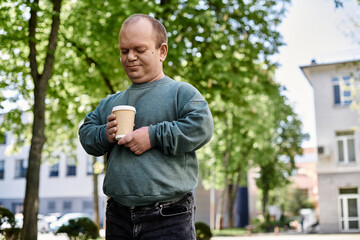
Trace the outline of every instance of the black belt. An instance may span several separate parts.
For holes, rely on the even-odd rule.
[[[158,207],[162,207],[161,208],[169,205],[178,203],[188,198],[188,197],[193,195],[192,192],[190,192],[188,193],[182,197],[176,200],[168,202],[156,202],[148,205],[138,206],[127,206],[120,204],[113,199],[112,198],[108,199],[115,204],[118,206],[116,207],[124,208],[128,209],[132,211],[141,211],[150,210]]]

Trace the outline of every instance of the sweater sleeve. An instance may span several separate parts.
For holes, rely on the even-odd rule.
[[[83,147],[88,154],[96,156],[101,156],[110,151],[114,144],[109,142],[106,136],[106,124],[101,119],[101,112],[104,112],[100,109],[101,107],[101,103],[94,111],[89,113],[86,117],[84,121],[79,130],[80,141]]]
[[[155,125],[149,126],[149,134],[152,147],[159,147],[163,150],[164,154],[178,155],[197,150],[207,143],[211,139],[213,132],[213,121],[211,113],[207,103],[201,96],[199,92],[198,94],[185,104],[181,110],[179,119],[170,122],[168,121],[161,122]]]

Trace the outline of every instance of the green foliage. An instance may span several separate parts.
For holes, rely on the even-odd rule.
[[[305,190],[297,188],[293,189],[289,189],[288,194],[287,193],[288,198],[287,199],[289,204],[286,205],[285,211],[291,216],[297,216],[300,214],[300,210],[303,208],[314,208],[314,204],[313,203],[309,198],[307,193],[306,190]]]
[[[96,225],[91,219],[84,217],[85,218],[72,219],[68,221],[70,222],[66,225],[61,226],[58,230],[57,233],[66,233],[70,240],[75,240],[79,239],[80,240],[95,239],[99,237],[98,229]]]
[[[279,221],[276,221],[269,217],[260,222],[260,226],[278,226],[282,228],[290,228],[289,223],[291,219],[300,215],[300,210],[303,208],[315,208],[314,204],[308,196],[307,191],[303,189],[295,188],[291,185],[288,185],[275,189],[269,192],[268,205],[273,205],[279,207],[282,212],[282,215]]]
[[[199,240],[210,240],[212,236],[212,233],[210,228],[206,223],[202,222],[197,222],[195,223],[196,235],[196,239]]]

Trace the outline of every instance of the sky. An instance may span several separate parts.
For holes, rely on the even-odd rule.
[[[286,15],[278,29],[281,33],[283,37],[283,41],[286,45],[280,48],[280,52],[275,59],[281,64],[275,75],[277,80],[287,88],[286,94],[303,123],[303,131],[310,134],[310,140],[303,142],[303,147],[316,147],[316,134],[314,101],[313,90],[310,84],[301,71],[299,66],[309,65],[314,58],[317,63],[328,63],[347,60],[360,59],[360,25],[356,28],[350,18],[357,18],[358,23],[360,23],[360,7],[355,0],[343,0],[344,3],[343,8],[335,8],[333,0],[292,0],[291,6],[289,6]],[[357,39],[352,35],[356,30],[358,34]]]

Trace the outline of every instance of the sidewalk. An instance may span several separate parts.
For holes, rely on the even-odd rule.
[[[360,233],[354,234],[348,233],[350,234],[292,234],[280,233],[279,235],[271,234],[254,234],[250,236],[228,237],[212,237],[211,240],[279,240],[277,239],[284,240],[360,240]]]
[[[280,240],[335,240],[360,240],[360,233],[354,234],[348,233],[350,234],[293,234],[281,233],[278,235],[272,233],[268,234],[254,234],[250,236],[227,237],[212,237],[211,240]],[[67,235],[58,235],[54,236],[53,234],[38,234],[38,240],[68,240]]]

